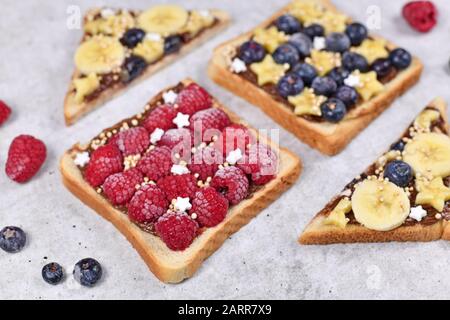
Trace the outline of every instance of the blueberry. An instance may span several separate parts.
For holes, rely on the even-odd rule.
[[[14,253],[18,252],[22,250],[26,243],[26,235],[23,230],[17,227],[11,226],[3,228],[0,232],[0,248],[9,253]]]
[[[407,69],[405,68],[409,67],[412,61],[412,58],[410,53],[404,49],[400,48],[394,49],[396,50],[391,51],[389,55],[389,59],[394,67],[400,70]]]
[[[166,38],[165,37],[164,44],[164,50],[165,54],[169,54],[178,52],[180,50],[182,43],[182,38],[178,35],[174,35]]]
[[[396,150],[401,152],[403,151],[405,147],[405,143],[401,140],[399,140],[399,141],[391,145],[390,150]]]
[[[347,26],[346,30],[345,31],[350,40],[352,45],[354,46],[358,46],[359,45],[366,39],[368,35],[368,30],[363,24],[356,22]]]
[[[297,64],[300,59],[299,53],[297,49],[293,45],[289,44],[283,44],[276,49],[273,54],[273,57],[276,63],[280,64],[284,64],[287,63],[292,66],[296,64]]]
[[[62,267],[57,263],[55,261],[44,266],[42,270],[42,276],[44,280],[45,281],[50,284],[55,285],[59,283],[60,283],[63,278],[64,274]]]
[[[304,86],[304,84],[301,78],[298,74],[294,73],[290,72],[292,73],[287,74],[280,79],[277,85],[277,89],[279,94],[285,98],[289,96],[294,96],[298,94],[303,90]]]
[[[293,67],[292,72],[293,72],[299,75],[302,79],[305,85],[310,86],[313,81],[317,76],[318,75],[317,71],[314,66],[311,65],[307,63],[300,63]]]
[[[102,277],[102,268],[99,262],[94,259],[90,258],[85,258],[76,263],[73,272],[74,277],[81,285],[91,287],[95,285]]]
[[[408,164],[404,162],[399,160],[394,161],[390,162],[386,165],[384,172],[384,177],[389,179],[389,181],[393,183],[402,188],[407,187],[412,179],[412,168]]]
[[[278,30],[283,32],[286,34],[293,34],[300,31],[302,27],[302,26],[299,20],[297,20],[294,16],[287,14],[281,16],[276,20],[275,24]]]
[[[336,92],[335,97],[340,100],[345,104],[347,108],[353,106],[357,103],[358,98],[358,94],[356,90],[353,88],[345,85],[340,87],[339,87]]]
[[[120,40],[121,43],[125,46],[129,48],[133,48],[144,39],[146,33],[142,29],[136,28],[131,28],[125,32]]]
[[[342,64],[344,68],[350,71],[359,70],[362,72],[367,72],[369,68],[369,65],[365,57],[357,53],[351,52],[345,52],[342,57]]]
[[[333,69],[326,75],[332,78],[336,82],[338,86],[340,86],[344,84],[344,80],[350,75],[350,73],[347,69],[337,67]]]
[[[125,82],[130,82],[140,75],[145,69],[147,65],[146,61],[142,58],[138,56],[132,55],[125,60],[123,65],[124,69],[123,73],[122,74],[122,81]]]
[[[335,123],[339,122],[345,115],[347,111],[346,108],[345,104],[340,100],[335,98],[330,98],[322,104],[320,108],[321,108],[322,116],[325,120],[330,122]]]
[[[311,49],[313,48],[313,44],[310,38],[306,35],[302,33],[296,33],[290,37],[289,43],[296,47],[302,59],[310,55]]]
[[[324,76],[326,77],[316,77],[313,81],[311,85],[311,87],[316,95],[330,96],[334,94],[335,93],[337,89],[337,85],[335,81],[330,77]]]
[[[379,58],[372,63],[371,69],[377,73],[377,77],[380,79],[389,75],[392,70],[392,66],[390,60],[388,59],[383,58]]]
[[[262,61],[266,55],[266,51],[264,47],[258,43],[252,40],[251,40],[242,44],[239,50],[239,52],[238,57],[247,64],[249,64]]]
[[[329,34],[326,38],[326,49],[329,51],[342,53],[346,51],[350,48],[351,45],[349,37],[344,33],[343,33],[334,32]]]
[[[312,24],[303,29],[303,33],[305,33],[310,39],[314,39],[314,37],[323,37],[325,33],[324,27],[318,24]]]

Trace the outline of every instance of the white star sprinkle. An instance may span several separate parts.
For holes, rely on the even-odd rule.
[[[177,211],[182,212],[186,212],[186,211],[191,209],[192,207],[190,200],[188,197],[184,198],[180,197],[176,197],[178,198],[174,201],[174,209]]]
[[[87,152],[80,152],[82,153],[77,153],[76,158],[75,156],[74,163],[78,166],[83,167],[89,162],[90,158],[89,153]]]
[[[228,156],[226,157],[226,161],[230,164],[234,165],[235,164],[241,159],[243,155],[242,156],[242,152],[239,148],[235,150],[230,152]]]
[[[186,115],[182,113],[178,112],[176,117],[173,119],[173,123],[176,124],[179,129],[184,127],[188,127],[190,123],[189,122],[189,115]]]
[[[166,91],[168,92],[163,93],[163,99],[166,104],[174,104],[178,96],[173,90]]]
[[[151,144],[155,144],[159,141],[160,141],[162,137],[164,134],[164,130],[160,129],[161,128],[156,128],[150,136],[150,140]]]
[[[420,206],[415,207],[411,208],[411,213],[410,211],[409,217],[410,217],[420,222],[423,218],[427,216],[427,211],[422,208],[424,207]]]

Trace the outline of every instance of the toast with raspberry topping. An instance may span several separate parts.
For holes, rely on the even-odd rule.
[[[299,242],[303,244],[326,244],[341,243],[407,241],[431,241],[441,239],[450,240],[449,220],[450,216],[450,146],[449,127],[446,112],[446,103],[439,98],[434,100],[422,111],[399,139],[391,145],[390,149],[360,175],[354,179],[313,218],[300,237]]]
[[[163,282],[177,283],[192,276],[204,260],[220,247],[229,236],[237,231],[277,198],[298,178],[302,167],[300,159],[289,151],[277,145],[248,126],[197,84],[188,79],[175,86],[165,90],[152,99],[145,107],[145,111],[104,130],[87,144],[76,144],[62,156],[60,167],[64,184],[78,198],[116,226],[138,251],[153,273]],[[148,139],[142,138],[142,130],[147,130]]]
[[[348,143],[396,99],[418,81],[423,67],[420,61],[407,51],[380,37],[368,33],[367,27],[351,19],[338,11],[329,0],[294,0],[256,28],[217,47],[209,65],[209,76],[217,83],[262,109],[268,115],[307,144],[327,155],[334,155],[343,150]]]
[[[150,76],[193,50],[224,29],[229,24],[230,18],[227,13],[219,10],[188,10],[176,5],[156,5],[144,11],[106,8],[94,8],[88,11],[84,18],[82,40],[75,54],[75,69],[64,101],[64,113],[66,124],[70,125],[95,108],[122,93],[130,86],[144,80]]]

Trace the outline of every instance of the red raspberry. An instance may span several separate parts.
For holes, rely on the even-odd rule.
[[[149,134],[144,127],[135,127],[122,131],[118,133],[111,139],[109,143],[115,143],[124,156],[140,154],[145,151],[148,147],[150,143],[150,139]]]
[[[173,212],[169,212],[160,217],[155,225],[155,229],[157,234],[167,246],[169,249],[176,251],[182,251],[190,246],[196,237],[198,228],[198,224],[185,213]]]
[[[103,189],[106,196],[110,201],[114,205],[123,205],[127,203],[133,196],[136,191],[136,185],[140,184],[143,180],[143,176],[141,172],[136,168],[132,168],[132,169],[122,172],[117,173],[110,176],[106,179],[103,185]]]
[[[167,211],[169,204],[166,198],[164,193],[161,189],[154,185],[149,184],[145,185],[135,193],[130,202],[128,206],[128,215],[131,220],[140,223],[152,223],[156,222],[159,217],[163,215]]]
[[[211,185],[213,187],[219,192],[221,193],[229,200],[230,204],[236,204],[243,200],[248,194],[249,182],[245,174],[242,170],[238,168],[233,166],[229,166],[218,170],[212,180]]]
[[[193,139],[192,135],[190,130],[186,128],[182,128],[178,129],[171,129],[165,132],[160,141],[159,140],[159,145],[166,146],[172,149],[178,145],[179,143],[183,142],[183,146],[190,149],[192,147]]]
[[[181,175],[174,175],[166,176],[160,179],[156,184],[164,191],[166,195],[168,200],[171,201],[179,197],[187,197],[192,198],[192,197],[198,189],[197,184],[195,177],[190,174],[185,174]]]
[[[170,174],[170,170],[173,164],[170,149],[164,146],[162,147],[157,147],[145,154],[143,158],[138,162],[137,167],[147,177],[151,180],[156,181],[164,176]]]
[[[210,96],[206,90],[195,83],[191,83],[186,87],[179,93],[175,103],[178,107],[178,112],[186,114],[192,115],[198,111],[205,109],[210,108],[212,104],[212,100]]]
[[[199,149],[196,153],[192,155],[191,162],[188,166],[189,170],[194,174],[198,174],[200,180],[205,181],[209,177],[213,177],[215,173],[218,169],[219,164],[223,164],[223,157],[219,151],[214,148],[208,146],[204,148]]]
[[[403,8],[402,13],[404,17],[413,28],[421,32],[427,32],[431,30],[435,26],[437,22],[437,9],[431,1],[413,1],[406,4]]]
[[[200,226],[209,227],[213,227],[217,225],[224,220],[228,210],[228,200],[224,196],[219,193],[212,187],[207,187],[197,191],[192,201],[192,208],[190,211],[191,214],[194,213],[197,215],[197,220]]]
[[[239,148],[244,154],[248,146],[247,145],[255,143],[256,139],[248,128],[242,125],[238,124],[232,124],[223,130],[221,135],[218,140],[214,145],[217,149],[222,151],[224,155],[228,155],[230,152],[235,150]]]
[[[27,182],[29,180],[39,171],[46,158],[46,147],[43,142],[29,135],[20,135],[13,140],[10,146],[7,159],[5,171],[8,177],[14,181],[21,183]]]
[[[11,109],[6,104],[4,101],[0,100],[0,125],[2,125],[9,117],[11,113]]]
[[[251,145],[248,151],[238,163],[237,166],[238,167],[247,174],[251,175],[253,183],[257,185],[261,185],[265,184],[274,178],[277,172],[278,166],[278,158],[274,151],[267,145],[258,143]]]
[[[161,105],[150,112],[150,113],[144,121],[142,125],[143,125],[151,135],[155,129],[159,128],[163,130],[167,130],[176,126],[173,121],[177,114],[177,110],[173,106],[169,105]]]
[[[97,187],[103,184],[106,178],[111,175],[123,171],[123,159],[122,155],[120,151],[115,144],[109,144],[102,146],[92,152],[89,163],[87,164],[85,172],[85,178],[88,183],[93,187]]]
[[[196,132],[194,138],[196,142],[200,139],[203,141],[210,141],[213,136],[219,136],[221,132],[224,128],[230,124],[230,120],[227,114],[221,110],[216,108],[208,108],[210,109],[203,110],[196,113],[190,118],[190,129]]]

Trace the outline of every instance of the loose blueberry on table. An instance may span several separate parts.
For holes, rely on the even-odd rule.
[[[348,112],[383,92],[385,85],[396,78],[399,72],[408,68],[412,62],[412,56],[402,48],[391,49],[385,40],[371,37],[366,26],[358,22],[352,22],[343,15],[319,6],[313,6],[297,1],[282,15],[278,17],[265,28],[258,28],[251,37],[237,48],[234,63],[241,63],[238,68],[231,68],[233,72],[263,89],[269,94],[291,107],[297,116],[305,118],[309,121],[327,121],[336,123],[344,119]],[[326,103],[322,102],[324,98],[331,99]],[[319,102],[321,106],[319,111],[317,107]]]
[[[271,148],[258,140],[247,127],[233,122],[226,113],[216,106],[208,92],[196,83],[178,85],[164,93],[158,101],[149,103],[144,112],[111,128],[104,131],[84,150],[74,150],[74,162],[80,168],[86,182],[143,230],[160,238],[169,249],[176,251],[186,250],[204,229],[217,226],[226,218],[230,208],[240,203],[261,187],[276,177],[278,157]],[[289,94],[303,90],[303,81],[299,75],[293,73],[280,83],[280,89]],[[248,58],[255,58],[253,48]]]
[[[74,279],[82,285],[87,287],[91,287],[95,286],[97,282],[101,279],[103,273],[102,268],[100,264],[97,260],[90,258],[86,258],[77,262],[74,267],[73,273]]]
[[[9,226],[4,228],[0,232],[0,248],[5,251],[9,253],[16,253],[22,250],[26,243],[26,234],[21,228],[13,226]]]
[[[51,263],[45,265],[42,270],[42,276],[45,282],[50,283],[48,284],[54,285],[59,284],[62,280],[64,276],[64,273],[63,268],[59,264],[55,262],[51,262]]]

